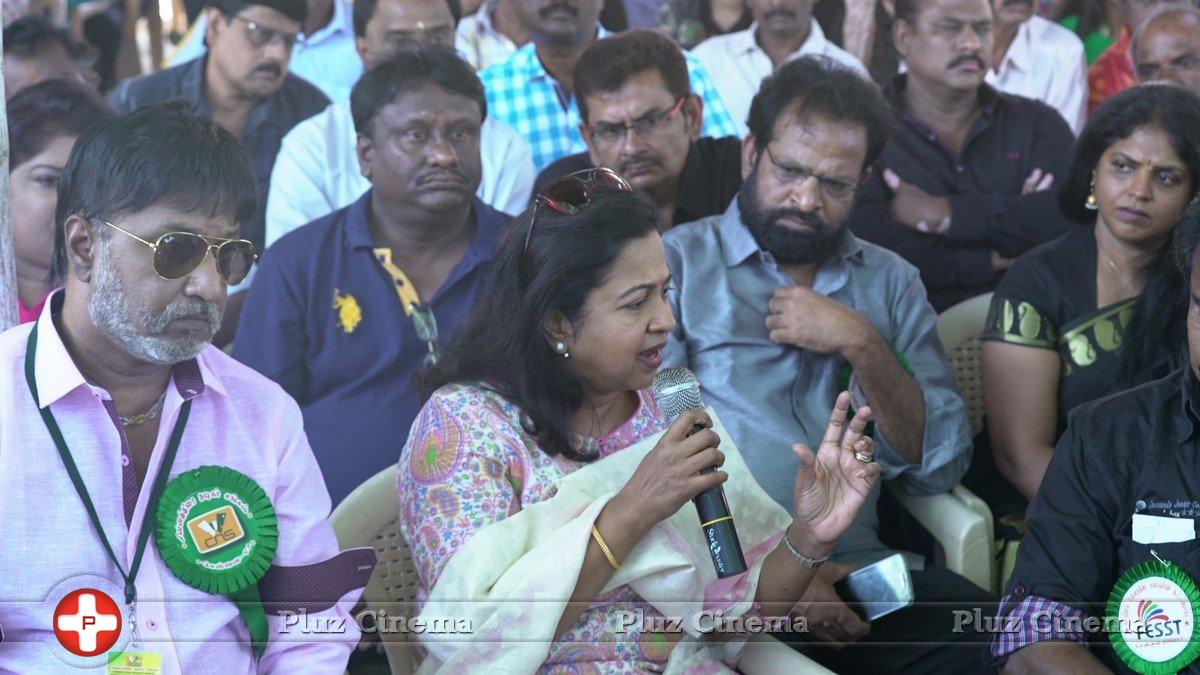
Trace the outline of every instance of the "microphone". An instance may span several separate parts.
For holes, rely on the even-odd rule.
[[[719,485],[702,492],[693,498],[718,578],[725,578],[745,572],[747,567],[723,488]],[[701,399],[699,382],[691,371],[683,367],[673,367],[662,370],[655,376],[652,386],[653,395],[658,406],[667,418],[673,420],[687,410],[702,410],[704,406]],[[705,427],[697,424],[689,432],[688,437]],[[712,466],[704,472],[716,470]]]

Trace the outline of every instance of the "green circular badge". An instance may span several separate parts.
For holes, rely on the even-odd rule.
[[[1200,617],[1200,590],[1186,572],[1173,563],[1153,560],[1132,567],[1123,574],[1110,594],[1107,606],[1107,622],[1109,637],[1118,656],[1134,671],[1150,675],[1174,673],[1196,660],[1200,653],[1200,641],[1194,640],[1196,622]]]
[[[192,587],[212,594],[231,595],[255,585],[265,575],[274,556],[278,539],[278,526],[276,514],[265,491],[248,476],[226,467],[204,466],[180,474],[166,485],[157,506],[156,519],[156,544],[165,563],[177,577]]]

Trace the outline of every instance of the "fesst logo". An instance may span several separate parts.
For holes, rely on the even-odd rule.
[[[65,596],[57,605],[53,617],[54,633],[62,646],[77,656],[90,657],[105,653],[115,645],[120,636],[122,621],[120,610],[112,598],[99,590],[87,588],[74,591]]]
[[[1135,629],[1135,635],[1139,638],[1143,637],[1155,639],[1174,636],[1180,633],[1181,620],[1171,620],[1167,613],[1152,600],[1140,600],[1137,607],[1137,614],[1141,619],[1141,625]]]

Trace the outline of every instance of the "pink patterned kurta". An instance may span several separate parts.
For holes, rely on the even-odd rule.
[[[554,497],[557,481],[582,465],[544,453],[521,427],[519,409],[498,394],[481,387],[456,384],[440,388],[425,405],[415,421],[400,459],[398,484],[401,529],[411,549],[421,583],[418,600],[423,603],[445,565],[473,532],[519,511],[524,506]],[[661,671],[673,646],[662,633],[644,634],[637,623],[622,631],[619,612],[640,612],[648,619],[662,615],[625,585],[597,598],[574,626],[552,643],[543,672],[600,672],[613,673]],[[648,392],[639,392],[640,404],[630,419],[602,439],[576,438],[577,450],[603,458],[663,429],[666,425]]]

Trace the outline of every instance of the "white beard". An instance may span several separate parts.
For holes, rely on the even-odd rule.
[[[92,285],[86,304],[90,318],[99,331],[115,344],[134,357],[150,363],[170,365],[193,358],[208,345],[221,324],[222,312],[213,304],[194,298],[183,298],[168,305],[161,314],[153,315],[146,306],[135,310],[143,328],[138,328],[133,319],[134,312],[125,293],[122,282],[107,254],[107,242],[101,238],[95,249],[96,260]],[[171,339],[164,336],[165,328],[175,319],[199,312],[207,315],[210,330],[190,333],[185,338]]]

